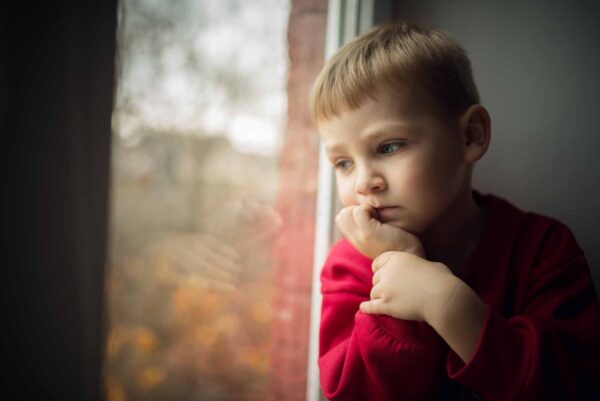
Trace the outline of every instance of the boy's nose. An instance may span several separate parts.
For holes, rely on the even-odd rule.
[[[386,188],[386,183],[384,178],[379,174],[375,171],[370,169],[362,169],[359,173],[356,180],[356,192],[363,195],[375,192],[380,192]]]

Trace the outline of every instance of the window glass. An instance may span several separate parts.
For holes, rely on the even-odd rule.
[[[286,36],[289,8],[288,0],[241,1],[237,0],[122,0],[120,7],[118,89],[114,114],[114,137],[111,211],[111,250],[108,282],[109,322],[106,374],[109,401],[142,400],[265,400],[269,391],[270,359],[270,330],[273,314],[273,241],[281,221],[275,207],[278,177],[278,159],[286,107],[286,76],[288,66]]]

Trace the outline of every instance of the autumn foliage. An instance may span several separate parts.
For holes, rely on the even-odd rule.
[[[116,151],[122,159],[115,176],[112,217],[112,263],[108,282],[110,331],[108,340],[106,371],[109,401],[142,400],[265,400],[268,389],[270,366],[270,326],[272,311],[272,243],[280,223],[273,207],[274,189],[268,188],[276,179],[262,183],[238,181],[241,175],[261,172],[267,178],[274,174],[273,163],[268,158],[236,154],[223,139],[190,138],[173,134],[164,139],[175,155],[167,169],[172,173],[166,179],[163,175],[165,166],[153,145],[161,136],[155,132],[133,147],[122,147]],[[200,163],[189,149],[200,143],[212,149],[214,159],[235,157],[244,169],[229,171],[237,179],[222,177],[217,184],[209,178],[224,171],[212,171],[210,158],[201,160],[202,169],[186,169],[186,165]],[[149,164],[139,165],[139,160],[152,160]]]

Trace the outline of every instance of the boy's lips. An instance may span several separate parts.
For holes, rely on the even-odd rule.
[[[391,217],[399,208],[398,206],[397,206],[383,206],[375,209],[376,212],[380,219],[381,218]]]

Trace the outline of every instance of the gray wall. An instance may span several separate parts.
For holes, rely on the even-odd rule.
[[[492,115],[492,144],[488,153],[479,163],[474,178],[474,187],[484,192],[491,192],[507,199],[520,208],[552,216],[567,224],[574,232],[589,261],[596,288],[600,289],[600,217],[600,129],[600,58],[598,46],[600,11],[600,3],[589,1],[526,1],[427,0],[423,1],[400,1],[396,3],[396,18],[432,24],[446,30],[465,47],[472,61],[476,81],[484,104]]]

